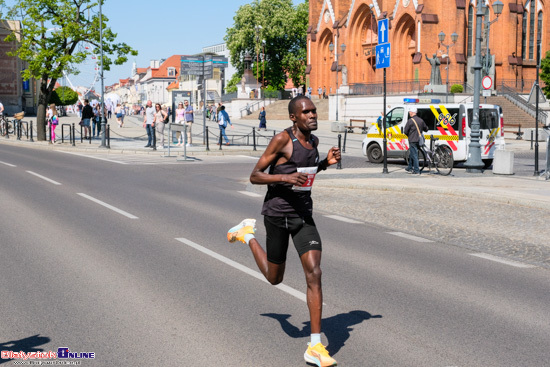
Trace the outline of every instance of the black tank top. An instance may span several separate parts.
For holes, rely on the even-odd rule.
[[[311,197],[311,191],[297,191],[292,189],[293,184],[284,183],[268,185],[268,191],[264,200],[262,211],[262,215],[274,216],[279,217],[283,216],[294,217],[308,217],[312,215],[313,204]],[[269,174],[290,174],[296,172],[298,167],[316,167],[319,163],[319,155],[317,147],[317,140],[314,135],[310,135],[310,139],[313,149],[308,149],[302,146],[298,139],[293,135],[291,126],[285,130],[289,135],[292,141],[293,149],[291,157],[287,162],[278,165],[274,162],[269,168]]]

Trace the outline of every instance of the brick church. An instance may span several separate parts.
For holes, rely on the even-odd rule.
[[[385,17],[389,19],[389,41],[391,45],[391,65],[387,70],[388,92],[414,92],[422,89],[430,80],[431,66],[427,58],[436,55],[441,62],[440,70],[443,84],[461,84],[470,92],[474,82],[473,66],[475,61],[475,36],[477,0],[310,0],[308,39],[308,64],[306,70],[309,85],[316,91],[319,87],[326,87],[328,94],[335,93],[338,78],[338,86],[343,93],[368,94],[380,93],[380,86],[383,81],[383,71],[376,69],[375,47],[378,43],[377,20]],[[482,28],[482,53],[485,75],[491,76],[497,89],[507,86],[528,94],[536,75],[537,39],[541,40],[542,58],[550,48],[550,0],[500,0],[504,5],[498,19],[491,5],[497,0],[485,1],[487,5]],[[487,29],[489,30],[489,48],[491,57],[487,59]],[[442,31],[446,37],[442,43],[437,37]],[[456,42],[450,37],[455,32]],[[491,22],[488,28],[487,19]]]

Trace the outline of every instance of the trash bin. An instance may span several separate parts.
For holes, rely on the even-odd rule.
[[[514,174],[514,152],[512,151],[500,150],[496,150],[494,154],[493,169],[493,174],[512,175]]]

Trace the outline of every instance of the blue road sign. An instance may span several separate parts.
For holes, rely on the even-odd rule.
[[[390,65],[391,43],[387,43],[385,44],[381,44],[376,46],[376,69],[388,68]]]
[[[388,38],[389,32],[389,23],[387,18],[378,21],[378,44],[384,44],[389,42],[389,36]]]

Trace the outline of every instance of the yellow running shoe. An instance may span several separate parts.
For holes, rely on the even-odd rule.
[[[306,362],[314,364],[319,367],[323,367],[336,366],[337,364],[336,360],[333,359],[325,348],[321,343],[317,343],[315,346],[311,347],[309,342],[308,347],[304,354],[304,358]]]
[[[239,224],[228,231],[227,236],[228,241],[232,243],[236,241],[240,241],[241,242],[246,243],[244,238],[246,234],[254,234],[256,230],[255,224],[257,220],[253,219],[245,219]]]

